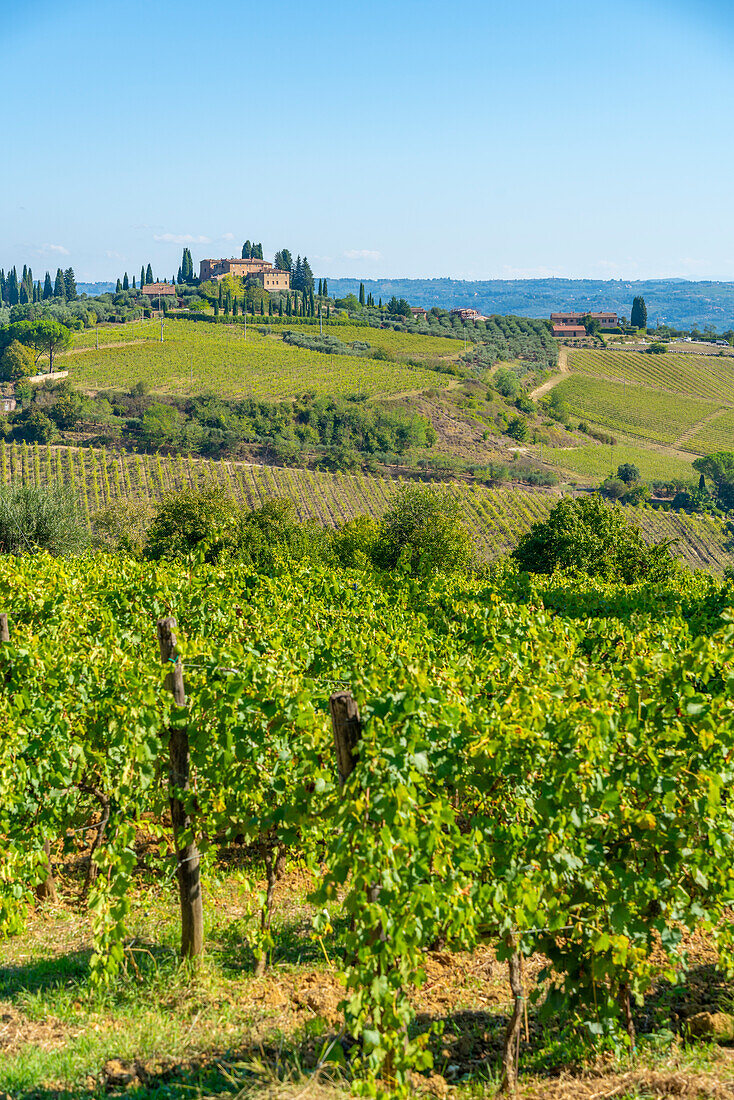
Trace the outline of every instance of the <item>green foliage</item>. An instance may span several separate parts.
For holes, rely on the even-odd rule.
[[[184,489],[167,494],[160,502],[146,537],[144,551],[146,557],[153,560],[164,558],[186,560],[195,550],[202,548],[207,561],[214,559],[226,548],[232,549],[236,541],[236,530],[238,511],[232,499],[221,489],[201,490]]]
[[[598,498],[589,497],[577,499],[564,498],[552,510],[547,520],[536,524],[520,540],[513,554],[521,569],[530,572],[548,574],[558,571],[572,575],[585,575],[624,584],[635,584],[645,580],[661,582],[671,577],[677,568],[669,552],[670,542],[662,542],[648,547],[638,527],[629,522],[620,506],[607,506]]]
[[[633,301],[630,318],[631,327],[639,329],[646,329],[647,325],[647,312],[644,298],[641,296],[636,296]]]
[[[373,552],[373,559],[384,568],[394,568],[403,563],[413,576],[425,575],[433,571],[449,572],[466,568],[470,563],[472,556],[469,534],[464,524],[460,504],[449,490],[429,488],[416,485],[405,485],[396,491],[393,501],[381,522],[379,540]]]
[[[18,340],[14,339],[5,349],[0,358],[0,381],[16,381],[31,376],[35,370],[34,357],[32,351]]]
[[[619,465],[617,469],[617,477],[627,486],[639,481],[641,476],[639,468],[632,463],[626,462]]]
[[[44,549],[54,556],[78,554],[86,547],[88,540],[87,532],[73,495],[69,491],[60,488],[40,489],[33,486],[0,486],[0,553],[17,555],[31,554]]]

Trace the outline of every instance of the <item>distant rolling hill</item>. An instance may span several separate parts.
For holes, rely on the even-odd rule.
[[[553,311],[566,309],[587,311],[609,309],[629,319],[633,297],[640,294],[645,298],[649,324],[666,323],[679,328],[705,327],[710,324],[723,331],[734,327],[734,282],[696,282],[677,279],[630,281],[547,278],[543,279],[470,281],[437,278],[433,279],[381,279],[363,280],[367,292],[385,300],[393,296],[406,298],[413,305],[447,308],[472,307],[486,314],[498,313],[534,317],[546,317]],[[351,292],[358,293],[360,279],[328,279],[329,294],[341,297]]]

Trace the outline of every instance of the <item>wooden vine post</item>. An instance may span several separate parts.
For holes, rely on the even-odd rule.
[[[56,889],[52,871],[50,841],[46,840],[43,845],[44,855],[45,873],[43,879],[35,886],[35,896],[39,903],[56,900]],[[0,613],[0,644],[6,644],[10,642],[10,635],[8,617],[8,613]]]
[[[332,694],[329,700],[337,761],[340,789],[343,789],[347,779],[355,767],[361,733],[361,724],[358,707],[350,692],[342,691]]]
[[[176,649],[176,620],[170,616],[158,620],[157,629],[162,664],[172,666],[166,678],[166,687],[171,692],[178,711],[177,720],[169,729],[169,797],[177,863],[177,875],[181,913],[181,957],[195,958],[202,954],[204,941],[203,928],[203,906],[200,875],[200,858],[192,831],[192,818],[185,801],[190,789],[190,762],[188,728],[184,720],[186,704],[182,664]],[[188,842],[180,842],[184,834],[188,834]]]
[[[513,951],[508,960],[508,969],[509,981],[513,997],[513,1007],[504,1038],[502,1062],[502,1075],[500,1093],[515,1094],[517,1089],[519,1064],[519,1050],[523,1012],[525,1002],[522,975],[522,953],[517,950],[512,936],[508,936],[507,946]]]

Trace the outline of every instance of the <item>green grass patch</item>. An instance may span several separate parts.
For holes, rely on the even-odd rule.
[[[623,436],[616,436],[617,442],[614,447],[597,443],[587,443],[577,447],[553,448],[544,448],[543,455],[546,460],[564,470],[571,471],[593,481],[601,480],[614,473],[619,465],[626,462],[636,465],[640,471],[642,479],[648,481],[681,479],[691,483],[698,482],[698,475],[692,471],[691,462],[671,456],[640,446],[638,442]]]

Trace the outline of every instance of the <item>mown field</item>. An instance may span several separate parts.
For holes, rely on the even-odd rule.
[[[320,395],[388,395],[446,384],[446,376],[429,369],[414,368],[402,363],[341,355],[332,356],[287,345],[274,336],[264,336],[249,325],[246,340],[243,327],[168,320],[164,326],[164,341],[160,341],[160,325],[126,326],[123,334],[108,328],[105,341],[112,344],[130,341],[130,346],[96,348],[94,332],[82,333],[75,351],[57,360],[59,369],[69,369],[71,381],[85,390],[97,391],[112,388],[129,388],[142,380],[153,391],[181,396],[206,391],[225,397],[251,396],[269,400],[286,399],[307,391]],[[439,347],[448,357],[457,353],[457,343],[448,339],[397,334],[416,343],[411,355],[436,358]],[[387,339],[396,334],[374,330],[355,329],[361,339],[365,332]]]
[[[730,405],[734,404],[734,357],[714,357],[667,353],[662,355],[653,355],[641,352],[598,349],[569,350],[568,357],[569,368],[572,372],[617,381],[636,383],[692,398]]]
[[[616,383],[575,374],[561,382],[555,390],[575,416],[609,428],[658,443],[671,445],[717,410],[717,404],[698,399],[675,396],[639,385]]]
[[[602,479],[615,473],[620,463],[631,463],[637,466],[644,481],[656,481],[680,480],[693,484],[698,482],[698,474],[693,471],[691,464],[693,455],[689,461],[641,446],[638,441],[622,435],[616,435],[616,445],[612,447],[594,441],[577,447],[542,448],[544,460],[561,471],[568,471],[590,479]]]
[[[332,473],[221,461],[207,461],[178,456],[128,454],[102,449],[0,443],[0,477],[5,484],[14,481],[37,485],[62,484],[70,486],[77,495],[86,517],[121,500],[138,501],[156,500],[173,488],[218,485],[250,507],[258,507],[268,498],[285,497],[294,502],[299,519],[315,518],[329,526],[336,526],[360,514],[382,515],[388,506],[397,483],[390,479],[338,472]],[[555,493],[507,488],[492,488],[459,482],[451,484],[451,490],[462,502],[465,520],[480,553],[489,560],[509,552],[534,522],[545,517],[559,497]],[[680,539],[675,552],[692,567],[721,571],[729,564],[721,521],[713,518],[672,513],[649,509],[637,509],[630,513],[650,540]]]

